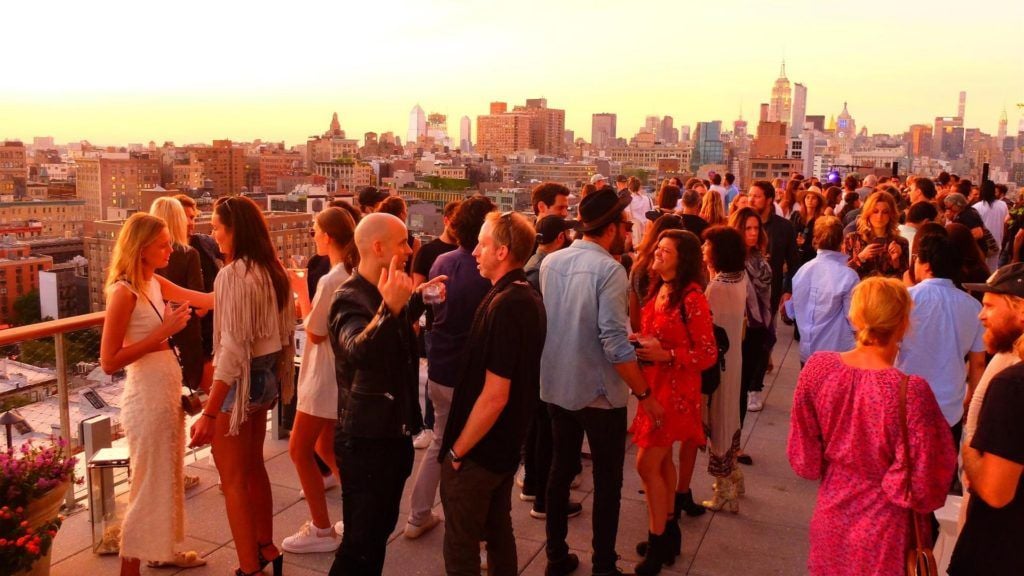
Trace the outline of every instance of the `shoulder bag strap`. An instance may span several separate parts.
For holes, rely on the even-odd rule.
[[[181,365],[181,359],[175,345],[172,343],[170,337],[168,340],[168,345],[170,349],[174,355],[179,365]],[[154,311],[159,319],[163,321],[162,314],[158,310],[154,303],[146,296],[146,300]],[[186,385],[191,389],[193,388],[186,381]]]
[[[931,549],[925,546],[917,519],[917,514],[911,506],[909,513],[913,534],[912,546],[907,555],[907,574],[925,576],[937,576],[937,567]],[[905,493],[909,504],[911,500],[912,488],[912,463],[909,444],[909,434],[907,414],[907,392],[909,375],[903,375],[900,382],[899,393],[898,411],[904,450],[904,457],[908,473]]]

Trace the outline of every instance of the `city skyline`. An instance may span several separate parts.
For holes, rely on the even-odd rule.
[[[460,117],[486,115],[491,101],[520,102],[528,98],[546,98],[551,107],[565,110],[566,128],[589,140],[592,113],[617,113],[618,136],[632,137],[649,115],[672,116],[679,126],[720,119],[727,128],[739,115],[756,122],[760,103],[768,103],[783,57],[790,82],[807,86],[806,113],[837,117],[846,101],[858,124],[875,133],[902,133],[912,125],[955,114],[960,90],[968,92],[965,124],[995,135],[1003,107],[1009,112],[1011,131],[1021,118],[1015,104],[1024,100],[1024,54],[1015,38],[1024,27],[1024,5],[982,0],[957,14],[955,31],[946,12],[931,4],[896,5],[870,0],[844,11],[805,0],[790,0],[781,10],[737,20],[736,14],[750,14],[759,4],[743,1],[685,7],[661,2],[641,2],[624,11],[618,3],[526,3],[516,12],[454,0],[429,3],[391,2],[384,6],[321,6],[299,0],[282,13],[255,15],[242,27],[231,8],[183,1],[173,13],[117,0],[89,6],[60,1],[47,6],[48,36],[61,40],[43,43],[31,27],[14,27],[7,42],[33,46],[33,58],[12,59],[0,81],[0,138],[54,137],[60,143],[85,139],[99,145],[173,141],[178,145],[222,138],[303,143],[336,111],[348,136],[361,139],[364,132],[392,132],[405,139],[411,106],[448,115],[450,133]],[[14,21],[36,21],[43,15],[39,6],[20,4],[8,7]],[[340,22],[336,30],[309,26],[315,6],[316,22]],[[152,31],[188,29],[189,35],[152,35]],[[971,41],[967,30],[985,34],[985,43]],[[663,23],[665,33],[650,32],[651,22]],[[380,27],[362,25],[389,14]],[[189,17],[202,7],[204,18]]]

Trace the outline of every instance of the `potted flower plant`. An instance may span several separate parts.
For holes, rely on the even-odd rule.
[[[62,521],[59,511],[70,484],[74,479],[75,458],[67,455],[64,439],[59,439],[55,446],[41,446],[30,442],[22,445],[18,450],[10,449],[0,452],[0,499],[4,504],[0,509],[0,566],[14,574],[48,575],[52,543]]]

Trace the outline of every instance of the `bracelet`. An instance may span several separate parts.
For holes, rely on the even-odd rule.
[[[651,389],[649,386],[645,391],[639,394],[633,393],[633,394],[638,400],[642,401],[649,397],[651,394]]]
[[[210,414],[204,411],[203,413],[202,411],[202,416],[207,417],[212,419],[216,419],[216,415]]]

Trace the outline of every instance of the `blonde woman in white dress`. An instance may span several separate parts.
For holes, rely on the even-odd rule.
[[[180,365],[168,342],[169,338],[185,326],[190,316],[190,305],[202,308],[213,308],[213,295],[186,290],[155,274],[155,270],[167,266],[172,250],[171,238],[163,219],[142,213],[134,215],[125,222],[118,237],[107,279],[107,310],[101,342],[100,363],[108,375],[125,368],[127,373],[122,399],[121,421],[125,429],[132,465],[131,487],[128,508],[122,523],[120,551],[122,576],[139,576],[141,559],[149,560],[151,564],[193,567],[206,564],[194,551],[182,552],[178,550],[184,539],[184,415],[180,400],[182,377]],[[177,306],[165,303],[165,299],[179,301]]]

